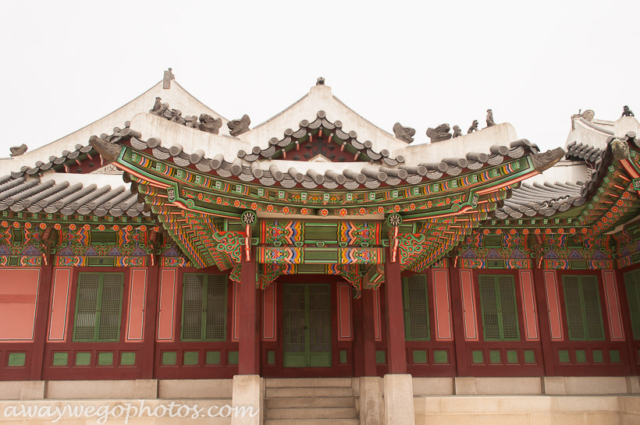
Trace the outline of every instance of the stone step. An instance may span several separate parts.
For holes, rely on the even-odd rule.
[[[265,400],[265,407],[268,409],[275,408],[273,409],[292,408],[321,408],[325,407],[334,408],[338,408],[355,407],[355,399],[352,397],[321,397],[317,398],[301,397],[296,397],[292,398],[274,398]]]
[[[296,419],[269,419],[264,422],[265,425],[359,425],[360,422],[359,419],[302,419],[304,420]]]
[[[353,396],[351,387],[331,388],[320,387],[316,388],[266,388],[266,398],[287,398],[310,397],[351,397]]]
[[[306,388],[319,387],[329,387],[333,388],[342,387],[351,387],[352,383],[352,378],[313,378],[311,379],[266,379],[266,388],[298,388],[302,387]]]
[[[355,407],[349,408],[295,408],[273,409],[267,409],[266,414],[266,419],[320,419],[353,419],[357,418],[357,413]]]

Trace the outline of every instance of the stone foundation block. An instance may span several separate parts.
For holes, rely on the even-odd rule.
[[[384,398],[385,418],[384,425],[415,425],[415,414],[413,396],[412,377],[408,374],[389,374],[384,376]]]

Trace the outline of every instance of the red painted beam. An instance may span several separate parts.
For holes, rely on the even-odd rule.
[[[399,261],[391,262],[391,248],[387,247],[385,250],[385,281],[383,285],[385,289],[386,303],[387,334],[388,370],[388,374],[407,374],[407,368],[403,305],[402,296],[401,266]]]
[[[239,327],[240,333],[238,375],[259,375],[260,371],[259,349],[260,343],[258,312],[258,289],[256,289],[256,271],[255,248],[251,248],[251,260],[247,261],[246,256],[241,256],[241,280],[240,284],[238,308]]]
[[[147,289],[144,318],[143,339],[143,354],[145,359],[155,359],[156,335],[156,329],[159,309],[158,302],[158,296],[160,283],[159,262],[158,260],[155,265],[147,268]],[[142,379],[154,379],[154,361],[144,361],[142,364]]]
[[[551,328],[549,316],[549,309],[547,303],[547,296],[544,275],[544,270],[534,264],[533,274],[534,276],[534,284],[538,314],[538,318],[540,333],[540,339],[542,346],[543,361],[544,371],[546,376],[552,376],[556,375],[554,357],[554,350],[551,335]]]
[[[467,365],[465,338],[464,316],[460,282],[460,269],[451,264],[449,268],[449,273],[451,285],[450,286],[452,304],[451,308],[454,333],[454,343],[456,355],[456,372],[457,376],[467,376]]]

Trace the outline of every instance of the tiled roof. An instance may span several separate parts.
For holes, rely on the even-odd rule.
[[[487,166],[497,165],[506,160],[519,158],[529,152],[539,153],[538,147],[525,139],[512,142],[509,146],[491,146],[489,153],[468,152],[465,158],[445,158],[437,162],[419,164],[415,166],[398,165],[395,167],[354,162],[352,167],[339,172],[329,170],[323,173],[310,169],[305,173],[299,172],[293,167],[281,170],[276,161],[272,162],[268,170],[262,169],[256,160],[263,153],[256,148],[251,161],[247,161],[247,155],[235,158],[229,163],[220,153],[213,158],[205,158],[204,151],[200,150],[193,153],[185,153],[181,145],[173,145],[168,148],[163,147],[160,138],[149,138],[147,142],[131,136],[130,142],[133,149],[144,150],[150,149],[153,156],[161,160],[171,160],[179,166],[184,167],[192,165],[200,171],[215,173],[222,177],[236,176],[243,181],[259,181],[262,185],[269,186],[279,185],[290,189],[299,184],[305,188],[311,189],[321,186],[328,189],[334,189],[340,186],[350,190],[363,186],[370,189],[375,189],[383,183],[392,186],[403,184],[416,184],[425,179],[436,180],[445,175],[455,176],[461,174],[465,169],[474,170]],[[94,136],[91,142],[94,146],[97,143],[109,148],[110,143]],[[362,149],[369,149],[366,144]]]
[[[579,143],[574,141],[566,146],[567,151],[566,155],[566,159],[573,160],[582,160],[594,163],[605,154],[602,149],[587,144]]]
[[[584,204],[587,200],[583,195],[584,186],[580,181],[576,184],[572,183],[550,183],[546,182],[542,184],[536,182],[532,184],[527,183],[523,183],[520,188],[513,190],[511,198],[504,201],[504,205],[496,210],[495,215],[497,218],[502,219],[529,217],[540,215],[548,217],[567,210]]]
[[[20,177],[16,178],[7,175],[0,178],[0,211],[11,210],[17,212],[21,211],[55,213],[67,215],[76,214],[102,216],[109,215],[118,217],[124,215],[135,217],[141,215],[149,216],[149,213],[144,211],[144,204],[138,201],[138,195],[126,189],[124,185],[114,188],[108,185],[99,187],[95,184],[91,184],[60,182],[45,179]]]

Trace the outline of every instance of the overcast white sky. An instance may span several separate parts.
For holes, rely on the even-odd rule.
[[[547,148],[564,145],[570,126],[570,116],[580,109],[594,109],[598,118],[617,120],[625,103],[640,114],[640,1],[456,1],[421,2],[329,1],[192,2],[188,1],[37,1],[5,1],[1,2],[0,29],[2,97],[0,103],[3,130],[0,140],[0,156],[8,156],[10,146],[26,143],[31,150],[76,130],[113,111],[159,82],[165,68],[172,67],[179,83],[207,105],[231,120],[247,112],[255,125],[262,122],[303,96],[321,75],[337,97],[370,121],[389,131],[397,120],[418,130],[417,142],[426,141],[425,129],[446,122],[467,129],[473,119],[478,119],[484,128],[485,110],[492,107],[497,122],[511,122],[519,135]]]

